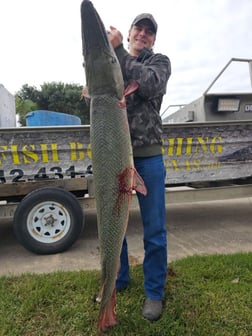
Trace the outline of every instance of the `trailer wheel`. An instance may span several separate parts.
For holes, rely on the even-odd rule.
[[[68,249],[78,238],[82,230],[84,222],[84,218],[82,209],[76,197],[68,191],[58,188],[46,188],[38,189],[25,196],[16,209],[14,216],[14,233],[18,241],[27,249],[38,254],[52,254],[62,252]]]

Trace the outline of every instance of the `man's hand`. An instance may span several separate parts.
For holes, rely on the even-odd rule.
[[[110,31],[108,33],[108,38],[111,44],[114,49],[118,47],[118,46],[122,44],[123,38],[123,37],[120,31],[118,31],[115,27],[111,26],[110,27]]]

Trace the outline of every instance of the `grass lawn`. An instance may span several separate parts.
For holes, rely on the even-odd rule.
[[[198,256],[190,257],[170,263],[166,287],[166,303],[164,312],[161,319],[154,323],[147,322],[141,315],[142,303],[144,299],[142,266],[135,266],[131,268],[131,284],[129,288],[117,295],[117,317],[120,323],[109,331],[109,336],[232,336],[252,336],[252,253],[243,253],[230,255]],[[76,336],[82,335],[89,336],[96,335],[99,305],[93,301],[93,297],[98,293],[100,272],[96,271],[81,271],[79,272],[59,272],[41,275],[27,274],[16,277],[10,276],[0,277],[0,335],[21,336]]]

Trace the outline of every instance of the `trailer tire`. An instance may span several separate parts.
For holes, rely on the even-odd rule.
[[[73,245],[80,235],[84,222],[84,217],[82,209],[76,197],[70,192],[60,188],[55,188],[45,187],[33,191],[24,197],[17,207],[14,216],[14,233],[18,241],[27,249],[37,254],[51,254],[63,252]]]

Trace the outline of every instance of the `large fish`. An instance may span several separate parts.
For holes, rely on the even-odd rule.
[[[93,5],[89,0],[84,0],[81,5],[82,42],[86,80],[90,102],[91,123],[90,132],[93,170],[97,211],[98,229],[101,259],[101,272],[100,309],[98,323],[98,330],[105,331],[111,326],[117,324],[115,313],[116,296],[115,283],[119,267],[120,254],[123,240],[127,226],[129,211],[129,207],[133,189],[146,195],[146,191],[143,181],[134,169],[130,135],[124,97],[124,85],[120,66],[113,49],[107,37],[107,33],[103,23]],[[125,93],[129,94],[139,87],[133,81]]]

